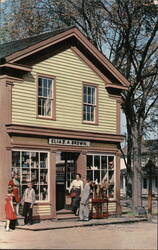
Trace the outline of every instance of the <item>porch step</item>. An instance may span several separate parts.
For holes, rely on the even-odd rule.
[[[64,210],[57,211],[57,220],[71,220],[78,219],[78,215],[77,217],[71,210],[67,210],[63,209]]]
[[[73,214],[73,212],[71,210],[63,209],[56,212],[57,215],[64,214]]]

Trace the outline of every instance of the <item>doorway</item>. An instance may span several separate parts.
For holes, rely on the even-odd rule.
[[[57,152],[56,157],[56,209],[57,211],[63,209],[67,208],[71,205],[69,204],[68,203],[68,192],[70,185],[72,181],[75,177],[76,172],[77,168],[77,161],[79,154],[78,152]]]

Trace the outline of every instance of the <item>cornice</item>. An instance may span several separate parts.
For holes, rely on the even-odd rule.
[[[29,126],[25,126],[17,124],[7,124],[6,126],[8,134],[13,135],[24,136],[24,135],[45,137],[47,138],[52,137],[78,139],[88,140],[95,141],[110,142],[119,143],[123,141],[124,140],[124,136],[123,135],[111,134],[104,133],[90,132],[84,131],[68,130],[53,128],[41,127]]]

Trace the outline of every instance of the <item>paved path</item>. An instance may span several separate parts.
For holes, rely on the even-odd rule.
[[[82,227],[65,229],[44,231],[33,231],[17,230],[10,232],[4,232],[4,229],[0,229],[0,249],[104,249],[111,250],[109,249],[139,250],[157,250],[157,227],[156,220],[151,223],[147,222],[143,222],[124,224],[115,224],[103,225],[92,227]]]

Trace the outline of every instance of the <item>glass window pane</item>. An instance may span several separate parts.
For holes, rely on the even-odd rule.
[[[107,169],[107,156],[101,156],[101,169]]]
[[[84,103],[87,103],[87,97],[84,93],[84,101],[83,99]]]
[[[41,96],[42,96],[42,88],[39,88],[38,91],[38,95]]]
[[[31,181],[35,184],[37,184],[39,181],[39,169],[31,169]]]
[[[108,159],[108,169],[110,170],[114,168],[114,157],[113,156],[109,156]]]
[[[47,177],[48,173],[48,170],[46,169],[41,169],[40,172],[40,184],[48,184],[48,175]]]
[[[100,171],[98,170],[94,170],[94,181],[96,181],[96,183],[100,183],[101,179],[100,181]]]
[[[38,87],[41,88],[42,88],[42,78],[38,78]]]
[[[41,185],[40,188],[40,200],[47,200],[48,198],[48,186],[46,185]]]
[[[43,78],[43,88],[47,88],[47,79],[45,78]]]
[[[50,98],[52,98],[52,88],[48,88],[48,91],[47,96]]]
[[[90,116],[90,106],[88,106],[86,107],[87,111],[87,121],[91,121]]]
[[[13,151],[12,156],[12,167],[15,168],[20,168],[20,152],[16,151]]]
[[[93,176],[93,171],[91,170],[87,170],[87,179],[92,180],[90,181],[94,181]]]
[[[48,79],[48,89],[51,89],[52,87],[52,80],[50,79]]]
[[[90,97],[91,93],[91,87],[88,87],[88,94]]]
[[[47,88],[43,88],[43,96],[46,97],[47,97]]]
[[[29,168],[30,162],[30,153],[28,152],[22,152],[22,167],[25,168]]]
[[[84,104],[83,109],[83,120],[86,120],[86,106]]]
[[[88,104],[91,104],[91,95],[88,95]]]
[[[46,153],[40,153],[40,168],[48,168],[48,154]]]
[[[92,155],[87,155],[87,169],[91,169],[93,165],[93,160],[92,162],[93,158],[92,160]]]
[[[101,182],[104,182],[108,180],[108,176],[106,168],[105,170],[102,170],[101,173]]]
[[[92,104],[95,104],[95,90],[97,89],[93,88],[92,89]]]
[[[100,169],[100,156],[99,155],[95,155],[94,158],[94,166],[96,169]]]
[[[51,100],[49,99],[43,99],[44,108],[43,106],[44,110],[44,116],[50,116],[51,114]]]
[[[39,166],[39,153],[37,152],[31,152],[31,168],[38,168]]]
[[[88,87],[84,86],[83,91],[84,95],[88,94],[87,93],[87,88]]]
[[[94,108],[95,107],[91,106],[91,121],[94,121]]]

